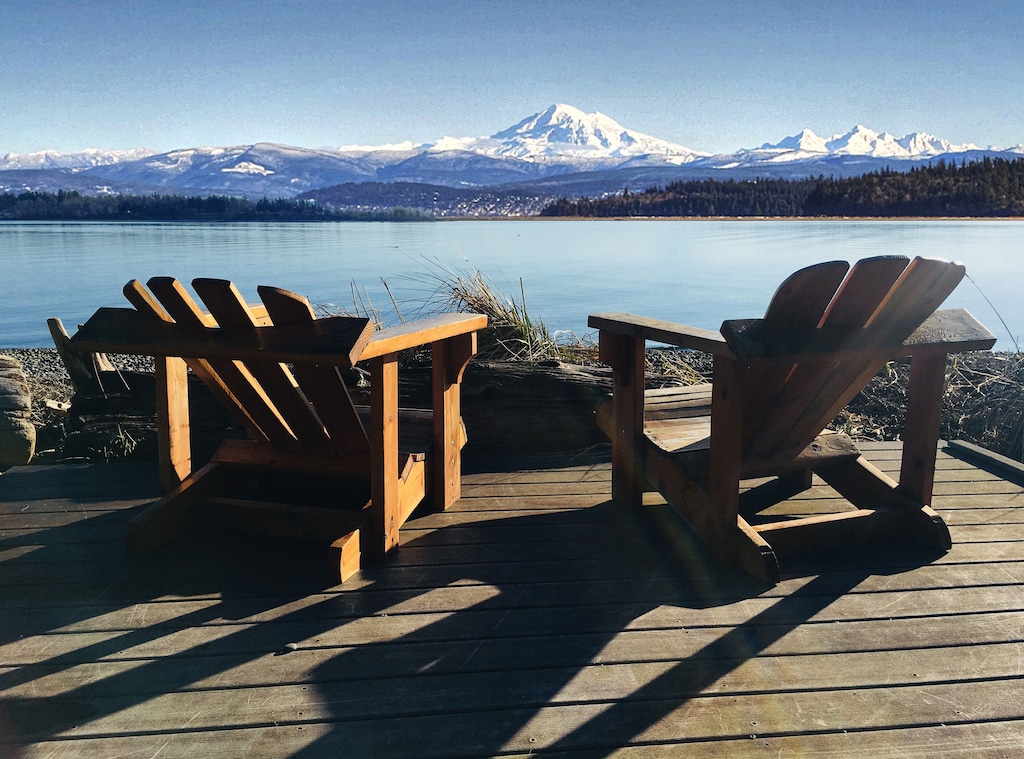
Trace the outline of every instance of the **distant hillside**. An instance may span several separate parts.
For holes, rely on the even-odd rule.
[[[944,161],[899,172],[887,169],[847,178],[821,177],[798,180],[773,179],[677,182],[640,192],[625,192],[598,199],[560,199],[541,211],[542,216],[615,217],[675,216],[690,217],[723,216],[755,217],[818,216],[901,217],[913,216],[992,217],[1024,216],[1024,159],[986,158],[979,161],[959,164]]]
[[[275,198],[256,201],[221,195],[199,196],[167,195],[149,195],[87,196],[74,191],[53,193],[43,192],[0,193],[0,220],[29,220],[178,221],[329,221],[352,220],[399,220],[407,218],[429,218],[425,216],[400,212],[360,213],[330,209],[313,202]]]

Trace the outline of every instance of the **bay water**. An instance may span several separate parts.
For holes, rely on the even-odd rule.
[[[51,347],[45,318],[61,317],[70,333],[99,306],[127,306],[120,289],[130,279],[170,274],[187,283],[196,276],[233,279],[247,299],[256,300],[256,285],[269,284],[302,293],[318,304],[350,311],[368,306],[380,311],[386,324],[398,321],[392,298],[407,319],[436,308],[435,293],[441,281],[476,268],[517,303],[525,297],[526,310],[553,331],[585,336],[587,315],[599,311],[625,311],[715,330],[724,319],[760,317],[778,284],[795,269],[815,262],[886,254],[921,255],[964,261],[969,275],[944,306],[967,308],[999,337],[995,350],[1017,350],[1014,341],[1024,336],[1024,221],[936,220],[735,220],[469,220],[440,222],[356,222],[280,224],[102,223],[2,222],[0,230],[0,347]]]

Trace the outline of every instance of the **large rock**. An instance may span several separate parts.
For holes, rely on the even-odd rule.
[[[36,435],[34,426],[30,420],[31,410],[31,402],[29,388],[24,376],[21,363],[12,357],[0,355],[0,471],[29,462],[34,454]]]

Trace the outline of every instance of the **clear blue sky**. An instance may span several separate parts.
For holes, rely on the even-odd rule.
[[[605,113],[628,127],[701,150],[727,152],[776,140],[807,127],[826,136],[861,123],[900,135],[922,129],[952,141],[1004,146],[1024,143],[1024,4],[1021,0],[812,2],[735,0],[502,2],[450,0],[437,2],[244,0],[0,0],[0,152],[144,147],[158,149],[271,141],[312,148],[491,134],[557,101]]]

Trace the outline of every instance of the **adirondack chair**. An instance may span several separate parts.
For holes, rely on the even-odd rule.
[[[599,329],[600,357],[613,368],[613,394],[598,413],[598,422],[612,442],[612,499],[639,507],[644,490],[657,490],[705,543],[713,560],[737,564],[755,576],[773,583],[780,579],[779,557],[907,534],[945,551],[951,543],[944,521],[930,508],[947,353],[989,349],[996,339],[965,310],[935,311],[966,274],[963,265],[934,259],[887,256],[862,260],[851,268],[843,261],[823,263],[795,272],[778,288],[763,319],[724,321],[719,333],[627,314],[603,313],[590,316],[589,325]],[[835,417],[890,359],[911,356],[901,469],[898,483],[864,459],[849,436],[825,430]],[[814,472],[850,503],[843,512],[750,524],[740,512],[740,480],[768,477],[780,493],[791,495],[809,487]],[[645,391],[644,354],[646,339],[713,355],[713,382],[695,387]]]
[[[359,569],[363,553],[377,558],[398,545],[400,527],[432,488],[436,507],[443,510],[460,497],[461,449],[466,440],[460,414],[460,383],[464,369],[476,350],[476,331],[487,325],[485,315],[447,314],[375,332],[368,319],[345,317],[316,318],[307,299],[278,288],[259,287],[260,305],[248,305],[230,280],[195,279],[192,286],[210,311],[205,312],[176,279],[161,276],[148,281],[149,291],[135,279],[123,289],[134,309],[100,308],[70,340],[76,350],[156,356],[161,479],[169,492],[128,524],[128,550],[143,554],[177,538],[201,521],[277,535],[325,540],[331,547],[332,563],[342,582]],[[194,373],[231,410],[247,434],[247,440],[224,440],[208,464],[192,471],[187,371]],[[354,509],[341,509],[326,495],[314,504],[260,501],[245,493],[252,482],[274,472],[294,476],[292,493],[307,489],[312,480],[327,478],[335,493],[351,490],[344,481],[369,480],[370,499]],[[398,351],[428,345],[432,347],[433,411],[398,409]],[[339,371],[352,368],[359,361],[368,361],[371,378],[370,408],[356,408]]]

